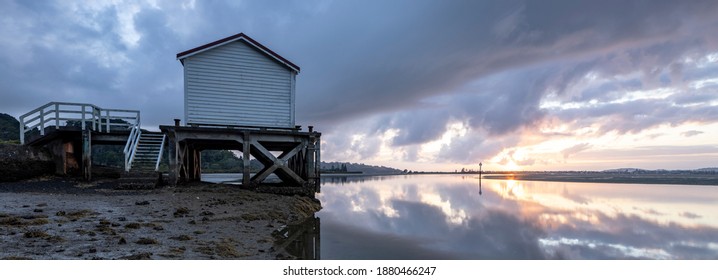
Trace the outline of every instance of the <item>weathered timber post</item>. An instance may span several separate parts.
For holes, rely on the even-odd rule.
[[[169,131],[165,134],[168,136],[168,157],[169,161],[168,176],[169,184],[172,186],[176,186],[178,181],[178,170],[177,172],[178,164],[178,155],[177,146],[178,144],[176,140],[176,135],[173,131]]]
[[[189,151],[191,155],[190,161],[189,161],[191,165],[190,167],[191,169],[189,181],[201,181],[201,152],[193,146],[190,146]]]
[[[186,143],[178,141],[178,153],[179,157],[178,159],[179,167],[178,169],[179,177],[178,179],[180,183],[184,183],[187,182],[188,175],[189,177],[187,163],[188,157],[187,147]]]
[[[318,178],[316,177],[315,164],[316,147],[314,138],[310,137],[307,147],[306,160],[306,167],[308,180],[311,184],[315,184],[311,187],[314,187],[314,191],[316,191],[316,186]],[[312,126],[310,126],[310,131],[312,130]]]
[[[88,181],[91,180],[92,175],[91,174],[92,161],[91,158],[91,142],[92,134],[89,129],[82,130],[82,171],[84,179]]]
[[[250,135],[250,131],[243,131],[243,141],[242,145],[243,151],[243,173],[242,184],[245,188],[249,186],[250,182],[250,163],[251,149],[250,142],[251,144]]]

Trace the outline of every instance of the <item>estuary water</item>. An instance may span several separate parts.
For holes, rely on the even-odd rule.
[[[319,231],[314,238],[303,238],[319,244],[310,247],[318,251],[313,256],[325,259],[718,259],[718,186],[584,183],[499,180],[482,179],[480,187],[478,175],[450,175],[403,175],[397,176],[323,177],[321,193],[316,196],[322,201],[323,209],[315,215],[319,218],[314,225]]]

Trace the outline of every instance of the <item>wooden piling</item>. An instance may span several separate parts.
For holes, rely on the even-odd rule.
[[[84,129],[82,132],[82,169],[83,177],[86,181],[90,181],[92,177],[92,170],[91,172],[92,162],[91,148],[92,144],[92,132],[88,129]]]
[[[243,171],[242,184],[245,186],[249,186],[250,182],[250,156],[251,156],[250,149],[251,148],[249,144],[250,140],[250,135],[249,131],[243,131],[242,136],[243,164]]]

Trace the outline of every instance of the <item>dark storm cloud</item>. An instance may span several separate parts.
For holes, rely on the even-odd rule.
[[[64,22],[65,18],[59,15],[58,6],[32,4],[22,0],[22,5],[6,2],[4,6],[3,17],[9,23],[1,30],[11,33],[3,35],[2,46],[11,48],[0,57],[5,66],[2,70],[2,82],[3,110],[17,112],[14,107],[37,106],[46,103],[38,100],[45,100],[54,96],[74,99],[89,92],[100,92],[115,91],[111,88],[114,71],[102,65],[120,57],[105,56],[105,54],[87,52],[93,45],[115,50],[119,47],[111,35],[80,25],[62,26],[56,30],[55,22]],[[98,28],[106,28],[113,23],[109,21],[96,22]],[[87,59],[93,55],[95,60]]]
[[[583,90],[569,98],[568,101],[573,102],[585,102],[593,100],[600,102],[609,102],[618,99],[627,91],[639,90],[643,87],[641,81],[637,79],[629,79],[631,80],[621,81],[611,80],[591,88]]]
[[[476,149],[498,151],[517,142],[516,138],[479,141],[483,137],[501,137],[534,128],[550,116],[575,123],[592,122],[602,126],[601,131],[635,132],[661,124],[678,124],[689,121],[716,122],[718,114],[712,103],[715,90],[708,86],[663,100],[637,101],[621,104],[606,103],[620,98],[627,91],[671,87],[684,91],[691,82],[715,76],[718,70],[707,61],[700,68],[695,66],[718,47],[717,3],[710,1],[661,1],[639,2],[611,1],[469,1],[315,2],[217,1],[138,3],[71,2],[5,1],[1,3],[0,60],[5,67],[0,68],[0,111],[18,115],[48,101],[88,102],[107,107],[123,107],[142,110],[145,125],[157,125],[182,116],[182,67],[173,56],[178,52],[243,31],[303,68],[297,83],[297,123],[335,129],[352,120],[375,121],[367,130],[332,137],[338,149],[350,149],[353,141],[337,139],[363,132],[371,137],[392,128],[399,132],[390,144],[407,148],[440,138],[452,122],[465,122],[471,130],[466,140],[457,140],[444,148],[457,156],[448,159],[461,160],[460,148],[482,142],[484,146]],[[542,109],[540,105],[549,95],[561,102],[598,102],[598,106],[573,110]],[[589,73],[605,79],[604,83],[586,86],[582,84]],[[369,145],[355,153],[369,157],[378,152]]]
[[[485,133],[482,138],[518,132],[521,128],[534,128],[547,117],[556,115],[569,122],[578,120],[577,126],[593,123],[599,124],[601,131],[636,132],[663,124],[678,125],[689,121],[714,122],[717,118],[715,107],[707,103],[695,108],[683,108],[673,104],[693,99],[688,94],[676,95],[670,100],[637,100],[624,104],[606,103],[619,99],[629,91],[647,90],[673,84],[678,86],[699,76],[694,66],[687,67],[679,62],[686,56],[698,59],[716,48],[709,29],[716,24],[703,9],[716,10],[710,3],[697,3],[693,6],[671,7],[670,2],[646,7],[639,5],[613,2],[590,3],[592,14],[582,14],[583,4],[569,3],[554,10],[536,5],[513,2],[494,9],[503,11],[465,22],[476,27],[443,32],[455,37],[428,45],[400,36],[386,38],[378,36],[392,31],[392,25],[361,46],[383,46],[374,55],[383,59],[366,58],[363,63],[350,65],[351,73],[337,81],[327,81],[317,93],[324,91],[343,92],[316,104],[312,108],[330,108],[307,114],[331,114],[335,109],[343,114],[332,120],[361,116],[378,111],[400,111],[379,121],[378,127],[400,129],[392,144],[399,146],[424,143],[438,139],[453,121],[466,121],[476,134]],[[540,108],[541,101],[550,93],[555,93],[561,101],[579,102],[598,101],[597,107],[549,111]],[[505,145],[499,145],[474,138],[469,141],[457,140],[445,149],[457,151],[453,157],[441,152],[445,158],[461,161],[475,159],[467,156],[466,148],[481,142],[492,145],[485,148],[499,152]],[[590,72],[609,79],[605,82],[576,92],[575,86]],[[443,24],[437,19],[450,14],[447,8],[415,25],[419,30],[429,21],[437,29],[452,26]],[[703,101],[713,101],[715,95],[703,92],[691,94]],[[431,71],[401,70],[408,65],[425,67]],[[642,73],[638,78],[613,78],[635,72]],[[443,46],[441,42],[453,42],[451,46]],[[436,67],[447,65],[448,71]],[[413,17],[408,16],[401,19],[411,21]],[[453,47],[454,52],[443,51]],[[483,20],[492,24],[482,25]],[[378,63],[366,65],[366,61]]]
[[[464,95],[463,98],[458,98],[454,105],[463,109],[468,118],[470,126],[474,128],[485,128],[490,135],[502,135],[515,131],[520,128],[537,124],[547,113],[538,106],[547,83],[547,77],[545,72],[541,70],[535,70],[528,73],[520,73],[513,75],[509,78],[503,78],[493,84],[485,86],[484,90],[491,93],[478,98],[471,95]],[[523,81],[518,84],[514,79]]]
[[[708,123],[718,120],[718,107],[707,104],[702,104],[695,106],[686,107],[676,106],[671,100],[657,99],[642,99],[620,103],[610,103],[598,104],[588,108],[579,108],[567,109],[556,112],[556,116],[569,123],[576,121],[580,126],[585,126],[595,123],[600,124],[601,133],[613,131],[617,131],[621,133],[634,133],[663,124],[678,125],[688,122],[701,122]]]
[[[445,110],[428,110],[428,112],[419,109],[411,112],[401,113],[387,123],[389,128],[399,129],[399,134],[393,138],[393,145],[400,146],[411,144],[419,144],[438,139],[444,132],[450,116],[449,112]]]
[[[511,79],[521,79],[523,83],[517,83],[509,79],[504,75],[492,79],[477,86],[488,93],[476,93],[472,92],[450,96],[441,96],[425,101],[410,111],[403,111],[378,120],[375,133],[380,133],[390,129],[399,129],[398,133],[393,139],[392,145],[401,146],[412,144],[420,144],[439,139],[448,128],[451,122],[465,122],[468,127],[475,130],[481,130],[491,136],[498,137],[503,136],[522,128],[534,125],[544,117],[545,111],[539,108],[540,94],[547,83],[545,72],[537,70],[511,75]],[[446,149],[458,152],[465,151],[466,145],[476,145],[484,141],[468,135],[459,139]],[[499,141],[504,144],[485,144],[503,148],[515,144],[510,141]],[[502,94],[496,94],[499,90]]]
[[[498,137],[487,138],[477,132],[473,134],[469,134],[463,137],[457,138],[448,145],[442,145],[440,152],[441,160],[455,161],[469,163],[475,162],[478,159],[485,159],[490,158],[504,149],[512,147],[518,143],[518,137],[514,136]]]
[[[7,83],[0,93],[5,101],[0,109],[10,111],[17,115],[50,101],[91,103],[106,108],[141,109],[145,123],[157,124],[161,118],[166,123],[173,117],[178,117],[181,107],[181,82],[176,78],[182,73],[167,48],[177,39],[165,28],[163,14],[151,9],[143,9],[134,16],[134,26],[141,36],[136,45],[122,38],[119,32],[125,24],[118,20],[119,10],[127,7],[110,6],[104,9],[92,10],[92,4],[84,10],[70,2],[55,3],[38,7],[38,2],[32,1],[36,5],[24,6],[7,3],[9,20],[15,22],[31,22],[24,28],[13,26],[24,36],[6,39],[2,44],[13,45],[7,41],[19,39],[20,52],[28,59],[14,60],[13,55],[5,55],[0,57],[9,63],[2,70],[3,84]]]

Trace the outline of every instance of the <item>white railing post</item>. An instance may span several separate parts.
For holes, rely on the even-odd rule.
[[[58,129],[59,129],[59,124],[60,120],[59,115],[59,103],[55,103],[55,128]]]
[[[20,142],[24,145],[27,141],[26,133],[31,132],[37,129],[42,137],[46,135],[45,129],[54,126],[57,131],[59,129],[63,120],[66,126],[68,121],[80,121],[82,125],[78,126],[83,130],[90,128],[95,131],[108,133],[112,131],[112,126],[120,126],[132,128],[138,131],[140,124],[140,112],[136,110],[110,109],[106,110],[91,104],[77,103],[50,102],[19,117],[19,130]],[[112,123],[112,117],[122,121],[122,123]],[[89,113],[86,108],[92,108]],[[139,136],[136,131],[135,136]]]
[[[137,131],[134,143],[133,142],[132,147],[131,154],[129,160],[129,166],[127,167],[131,168],[132,163],[136,154],[137,147],[141,136],[141,128],[140,130],[138,126],[137,129]]]
[[[106,132],[110,133],[110,111],[108,110],[106,110]]]
[[[124,166],[126,172],[128,168],[128,157],[129,159],[128,151],[130,143],[132,140],[133,135],[135,131],[134,128],[130,131],[129,137],[128,135],[128,140],[123,150],[124,158]]]
[[[101,127],[101,117],[99,109],[94,106],[94,105],[92,106],[93,110],[93,125],[94,125],[93,129],[99,131],[100,131]]]
[[[86,105],[83,104],[81,107],[81,112],[82,110],[81,117],[81,123],[82,121],[81,127],[83,131],[84,131],[86,127],[85,122],[85,115]]]
[[[45,121],[44,116],[44,108],[41,108],[40,111],[40,124],[39,122],[40,130],[40,135],[45,135],[44,132],[44,125]]]
[[[125,171],[129,173],[135,155],[138,143],[141,136],[141,131],[139,126],[133,126],[124,149],[123,151],[125,158]]]
[[[133,127],[128,138],[127,142],[123,151],[125,158],[124,163],[125,167],[125,171],[129,171],[131,164],[130,160],[132,148],[132,143],[134,143],[134,139],[137,132],[137,131],[136,127]]]
[[[155,171],[159,171],[159,167],[163,153],[165,143],[166,139],[166,135],[167,134],[163,135],[162,142],[159,152],[156,162]]]

